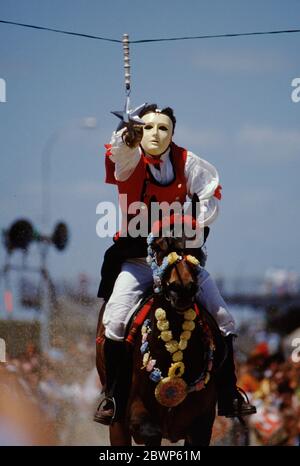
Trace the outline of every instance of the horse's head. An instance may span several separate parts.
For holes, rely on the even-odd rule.
[[[193,304],[198,288],[195,266],[189,262],[189,256],[181,255],[178,260],[167,271],[162,280],[162,288],[165,293],[166,298],[171,301],[171,306],[179,310],[184,310],[188,308]]]
[[[161,219],[153,223],[150,235],[148,237],[148,259],[153,271],[154,285],[155,292],[162,292],[166,299],[171,302],[172,307],[182,311],[189,308],[193,304],[197,290],[197,275],[201,268],[198,260],[193,256],[188,253],[186,247],[193,239],[194,249],[198,251],[201,245],[202,229],[193,214],[192,216],[182,213],[173,213],[169,216],[165,216]],[[196,200],[194,198],[191,204],[195,204]]]
[[[151,244],[151,248],[153,256],[152,266],[156,291],[161,291],[167,300],[169,300],[172,306],[178,310],[183,311],[191,307],[195,299],[195,296],[198,289],[197,282],[197,275],[199,272],[199,261],[194,257],[185,253],[184,242],[184,238],[164,237],[158,237],[153,240]]]

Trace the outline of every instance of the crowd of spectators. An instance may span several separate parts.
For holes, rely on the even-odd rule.
[[[0,383],[1,387],[0,404],[0,441],[9,443],[3,436],[3,431],[8,432],[8,411],[2,408],[11,403],[12,411],[18,411],[15,406],[22,405],[22,411],[28,402],[43,426],[47,426],[48,435],[37,442],[65,445],[77,443],[74,427],[87,419],[92,420],[92,415],[98,399],[101,388],[95,367],[95,350],[93,338],[82,335],[65,348],[52,350],[45,354],[40,354],[34,346],[29,343],[25,352],[17,357],[7,357],[7,364],[0,366]],[[238,384],[248,395],[252,403],[256,405],[257,413],[246,420],[249,432],[241,441],[240,434],[244,429],[239,429],[237,423],[224,418],[216,418],[213,436],[213,444],[229,445],[236,444],[265,445],[300,445],[300,362],[294,362],[291,357],[286,357],[279,347],[275,352],[270,350],[267,340],[253,346],[247,357],[237,358]],[[12,393],[12,382],[16,385],[22,401],[18,403]],[[22,437],[22,432],[15,431],[15,442],[27,442]],[[8,398],[5,399],[5,380],[10,380],[7,389]],[[89,445],[89,432],[84,442]],[[97,426],[91,424],[94,430]],[[2,414],[6,411],[6,417]]]
[[[53,432],[50,440],[56,444],[65,444],[72,443],[70,425],[76,413],[89,412],[88,416],[92,416],[89,411],[95,404],[100,392],[100,386],[94,364],[94,342],[84,336],[77,341],[71,344],[64,350],[51,350],[46,354],[40,354],[32,344],[28,344],[26,351],[17,357],[7,356],[7,361],[2,370],[1,388],[7,378],[18,386],[18,392],[22,394],[23,403],[34,406],[39,410],[39,418],[43,420],[43,425],[51,425]],[[11,402],[13,411],[14,398]]]
[[[252,401],[256,406],[258,413],[250,418],[249,425],[252,435],[252,442],[256,444],[267,445],[300,445],[300,362],[293,361],[291,357],[286,359],[283,352],[279,349],[276,353],[270,354],[267,342],[261,342],[254,349],[245,363],[240,366],[239,371],[239,384],[249,395]]]

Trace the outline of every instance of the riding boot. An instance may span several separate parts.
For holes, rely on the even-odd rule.
[[[247,416],[256,413],[256,409],[255,406],[251,405],[245,392],[236,385],[237,381],[235,371],[235,367],[233,349],[233,335],[229,335],[224,339],[227,347],[227,355],[223,364],[217,374],[218,405],[218,415],[230,418]]]
[[[109,425],[116,421],[120,420],[125,414],[130,387],[131,375],[131,360],[129,352],[126,347],[124,342],[115,341],[105,337],[104,346],[105,374],[106,380],[105,394],[98,407],[94,416],[94,421],[105,425]]]

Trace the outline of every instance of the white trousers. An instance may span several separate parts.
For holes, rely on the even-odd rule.
[[[127,324],[137,305],[144,292],[153,284],[152,271],[145,258],[137,258],[128,260],[123,263],[121,271],[115,283],[112,295],[107,303],[103,318],[103,323],[105,327],[105,333],[106,337],[116,341],[123,341]],[[203,306],[210,312],[217,322],[222,333],[225,336],[235,332],[235,322],[226,305],[214,281],[206,270],[203,268],[198,277],[198,283],[199,289],[196,296],[197,303]]]

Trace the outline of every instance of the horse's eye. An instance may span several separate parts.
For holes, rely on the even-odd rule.
[[[159,238],[159,239],[155,241],[152,247],[156,250],[159,251],[164,251],[168,250],[168,244],[165,238]]]
[[[192,282],[194,283],[191,283],[189,292],[192,294],[194,294],[198,291],[198,287],[196,283]]]
[[[173,241],[173,246],[178,250],[182,250],[180,251],[184,250],[185,246],[184,240],[181,238],[174,238]]]
[[[173,282],[168,285],[168,287],[169,291],[178,292],[181,290],[181,287],[179,283]]]

